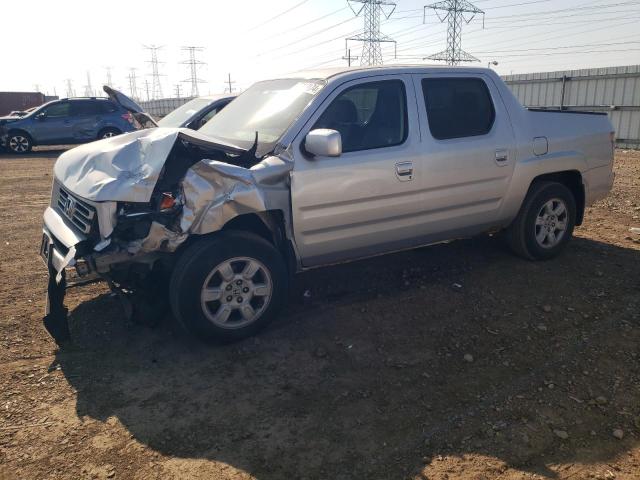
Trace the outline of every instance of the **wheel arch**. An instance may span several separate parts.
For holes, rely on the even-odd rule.
[[[28,137],[31,142],[32,146],[36,145],[37,143],[34,137],[26,130],[18,127],[19,128],[9,128],[7,134],[10,135],[14,134],[19,133]]]
[[[584,219],[585,201],[585,189],[582,176],[579,170],[565,170],[556,172],[541,174],[533,179],[529,187],[529,191],[535,183],[546,181],[553,181],[562,184],[568,188],[572,193],[576,202],[576,225],[581,225]]]
[[[260,212],[242,214],[234,217],[225,223],[221,230],[201,235],[193,235],[185,242],[185,246],[196,240],[205,236],[212,236],[219,235],[220,232],[235,231],[246,232],[251,233],[265,240],[271,244],[283,255],[290,276],[295,273],[297,269],[297,263],[295,251],[293,244],[287,234],[285,218],[285,213],[281,210],[268,210]]]

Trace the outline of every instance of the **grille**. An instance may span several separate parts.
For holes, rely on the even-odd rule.
[[[83,201],[60,186],[57,201],[57,206],[60,212],[64,215],[82,232],[86,234],[90,233],[96,217],[96,211],[94,207]]]

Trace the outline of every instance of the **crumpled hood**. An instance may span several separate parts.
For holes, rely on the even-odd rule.
[[[15,116],[1,116],[0,119],[0,125],[20,120],[24,118],[25,117]]]
[[[99,201],[148,202],[164,165],[176,141],[180,137],[199,143],[220,147],[232,152],[240,153],[244,150],[232,146],[216,144],[208,137],[188,129],[180,128],[151,128],[132,132],[79,146],[62,154],[55,163],[54,170],[55,177],[63,186],[77,195],[88,200]]]

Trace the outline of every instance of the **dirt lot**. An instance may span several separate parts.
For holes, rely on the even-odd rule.
[[[256,338],[228,346],[204,346],[178,332],[168,315],[162,327],[153,330],[126,322],[116,299],[100,284],[69,292],[73,346],[58,353],[41,326],[47,273],[37,255],[42,212],[48,200],[55,151],[18,159],[0,155],[1,288],[0,292],[0,478],[39,479],[118,478],[151,479],[505,479],[640,479],[640,235],[628,232],[631,226],[640,226],[640,153],[617,152],[615,190],[607,200],[590,209],[566,253],[553,262],[533,263],[514,258],[494,239],[482,237],[309,272],[297,277],[289,308],[269,329]]]

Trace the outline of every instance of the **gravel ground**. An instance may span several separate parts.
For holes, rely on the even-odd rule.
[[[610,196],[590,209],[566,252],[556,260],[534,264],[511,256],[496,239],[481,237],[308,272],[297,276],[289,307],[269,329],[252,339],[226,346],[204,346],[180,333],[169,314],[160,328],[150,329],[126,322],[116,299],[100,284],[70,291],[67,300],[74,346],[59,352],[41,326],[47,273],[38,256],[41,216],[49,197],[52,164],[59,152],[38,152],[22,158],[0,156],[1,249],[0,320],[0,479],[130,478],[135,479],[513,479],[639,479],[640,471],[640,235],[629,230],[640,225],[640,152],[616,153],[616,184]]]

